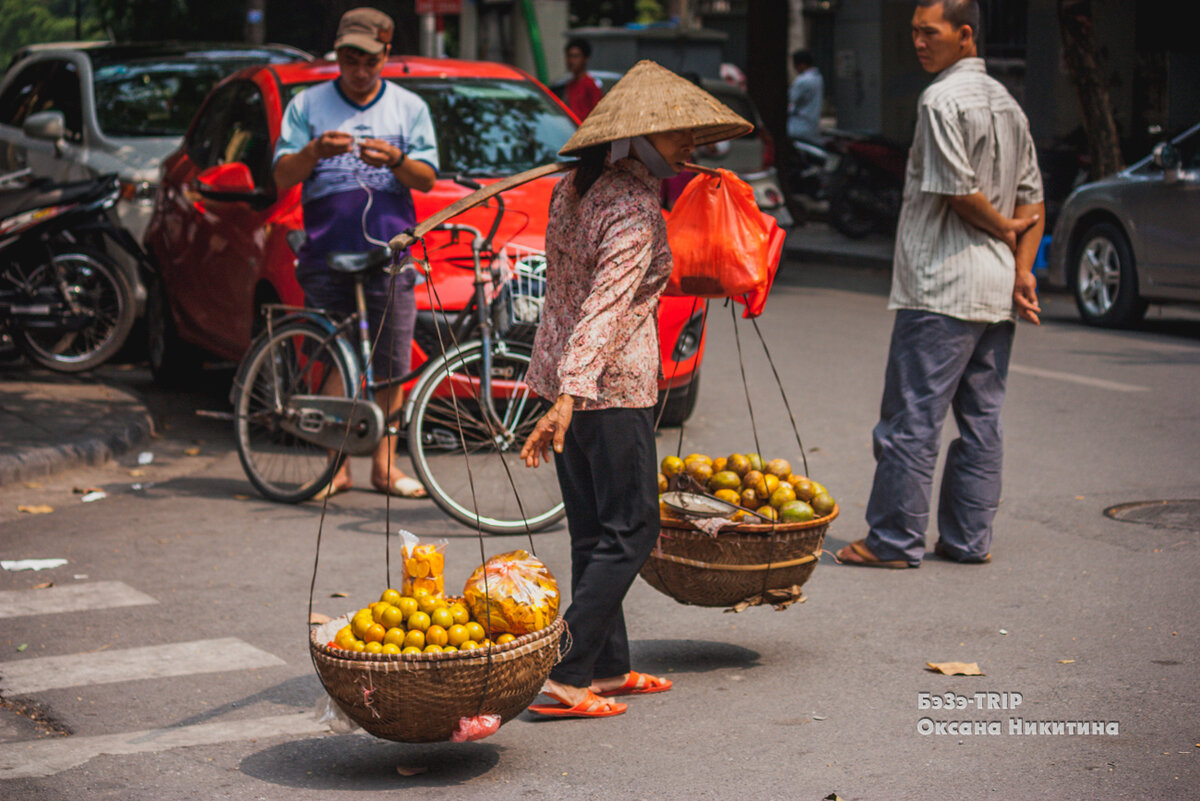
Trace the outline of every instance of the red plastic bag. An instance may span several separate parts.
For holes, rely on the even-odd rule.
[[[735,301],[743,303],[746,307],[743,313],[743,318],[753,318],[762,314],[774,280],[781,259],[786,233],[778,224],[774,217],[763,212],[763,219],[768,228],[769,245],[767,261],[768,277],[764,284],[747,295],[735,297]]]
[[[667,233],[675,264],[665,293],[706,297],[735,297],[752,293],[767,285],[770,248],[770,233],[756,204],[752,188],[730,171],[721,168],[718,175],[701,174],[687,184],[667,219]]]

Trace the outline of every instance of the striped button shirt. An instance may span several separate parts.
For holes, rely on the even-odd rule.
[[[888,308],[926,310],[969,321],[994,322],[1015,318],[1012,300],[1015,274],[1015,256],[1002,241],[962,220],[950,207],[945,196],[961,196],[981,192],[1003,216],[1012,216],[1015,206],[1042,202],[1042,184],[1026,116],[1002,84],[987,75],[982,58],[964,58],[941,72],[919,99],[916,131],[909,157],[895,248],[892,289]]]

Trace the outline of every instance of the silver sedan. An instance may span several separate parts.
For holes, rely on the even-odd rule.
[[[1152,154],[1111,177],[1079,187],[1065,201],[1054,230],[1049,260],[1048,282],[1071,289],[1084,322],[1102,327],[1127,327],[1139,324],[1149,303],[1182,302],[1200,304],[1200,125],[1196,125],[1170,142],[1157,145]]]

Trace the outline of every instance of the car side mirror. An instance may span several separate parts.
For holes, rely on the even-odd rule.
[[[47,141],[54,143],[57,157],[62,155],[66,132],[65,119],[63,112],[55,110],[32,113],[25,121],[22,127],[23,133],[29,138]]]
[[[1152,161],[1154,165],[1163,171],[1164,182],[1172,182],[1180,179],[1180,155],[1178,149],[1168,142],[1159,142],[1152,151]]]

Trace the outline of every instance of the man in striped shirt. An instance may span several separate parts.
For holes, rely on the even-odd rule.
[[[976,42],[980,14],[976,0],[918,0],[912,23],[913,42],[922,68],[938,76],[920,96],[915,136],[909,159],[895,250],[890,309],[896,310],[879,421],[872,433],[877,465],[867,510],[868,536],[843,548],[837,557],[847,564],[899,568],[919,566],[924,554],[933,478],[945,414],[952,407],[960,434],[950,446],[939,495],[937,555],[958,563],[989,562],[993,520],[1000,498],[1002,449],[1000,414],[1017,316],[1037,324],[1039,309],[1032,267],[1044,226],[1041,181],[1026,117],[1003,85],[987,75]]]

